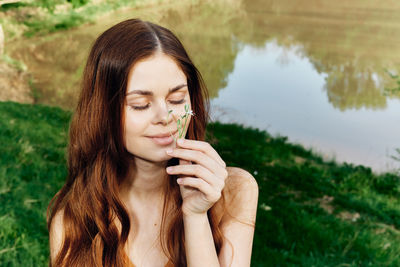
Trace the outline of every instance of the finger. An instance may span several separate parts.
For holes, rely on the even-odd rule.
[[[197,189],[204,193],[205,195],[212,194],[214,190],[213,189],[208,183],[201,179],[193,177],[181,177],[183,178],[179,178],[177,181],[178,184],[184,186],[189,186]]]
[[[186,160],[180,159],[179,160],[179,165],[190,165],[193,163],[191,162]],[[181,175],[177,176],[180,177],[181,177]]]
[[[201,151],[206,154],[208,155],[220,164],[221,166],[226,167],[226,164],[215,150],[209,143],[202,141],[186,139],[178,139],[177,143],[179,147],[197,150]]]
[[[190,161],[185,160],[183,159],[179,159],[179,165],[189,165],[193,163]]]
[[[209,201],[214,201],[218,200],[220,196],[220,192],[219,192],[211,187],[208,183],[201,179],[190,177],[183,177],[185,178],[180,178],[176,181],[182,186],[189,186],[199,190],[200,191],[206,195],[206,199]]]
[[[225,184],[224,180],[218,178],[212,173],[207,169],[200,165],[194,164],[190,165],[183,165],[171,166],[167,168],[167,172],[172,175],[174,174],[183,175],[187,175],[199,177],[196,179],[202,179],[212,186],[222,190],[225,185]]]
[[[225,175],[226,170],[212,158],[209,156],[200,151],[195,150],[183,149],[174,149],[170,151],[172,152],[167,152],[167,154],[174,157],[179,158],[181,163],[181,159],[185,159],[185,161],[190,161],[195,162],[210,170],[213,173],[219,177],[223,178]]]

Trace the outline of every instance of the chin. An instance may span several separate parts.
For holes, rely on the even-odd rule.
[[[156,163],[159,163],[168,161],[172,159],[172,157],[164,153],[166,152],[163,149],[162,153],[157,153],[150,155],[143,155],[137,154],[130,152],[134,157],[144,161]]]

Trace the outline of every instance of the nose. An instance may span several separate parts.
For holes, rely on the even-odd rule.
[[[164,101],[159,101],[154,109],[155,114],[154,115],[153,122],[154,124],[158,124],[167,125],[173,121],[173,113],[169,114],[169,108],[168,104]]]

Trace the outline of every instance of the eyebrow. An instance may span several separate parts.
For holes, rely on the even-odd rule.
[[[142,90],[132,90],[125,95],[127,96],[133,94],[147,95],[152,96],[154,95],[152,91]],[[182,84],[177,86],[176,86],[170,89],[169,88],[169,93],[172,93],[188,85],[186,84]]]

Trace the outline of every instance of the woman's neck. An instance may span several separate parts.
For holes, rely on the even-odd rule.
[[[126,200],[132,200],[145,203],[147,202],[151,202],[163,196],[164,192],[165,184],[169,176],[166,172],[167,161],[163,162],[152,162],[136,157],[135,157],[131,165],[132,166],[128,172],[127,176],[121,184],[120,187],[120,193],[122,198]]]

